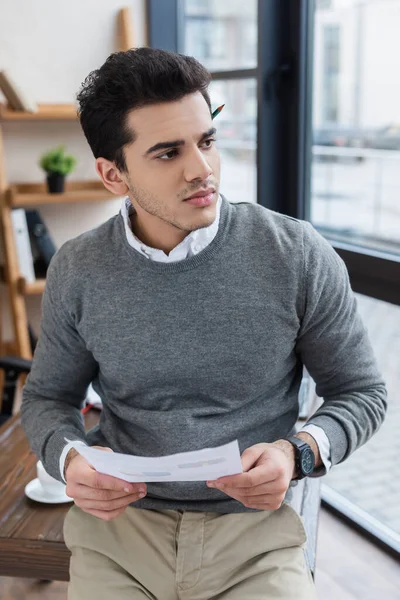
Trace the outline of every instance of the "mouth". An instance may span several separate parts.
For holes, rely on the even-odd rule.
[[[205,190],[199,191],[194,194],[188,198],[187,197],[184,201],[195,206],[203,207],[211,205],[214,199],[215,189]]]

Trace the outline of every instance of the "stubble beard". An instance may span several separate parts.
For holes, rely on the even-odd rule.
[[[191,224],[187,223],[183,224],[179,217],[168,210],[159,199],[146,191],[138,188],[131,181],[128,177],[128,185],[129,191],[132,197],[142,210],[149,214],[158,218],[179,230],[187,233],[206,228],[211,225],[215,218],[210,222],[206,222],[202,224],[196,223]]]

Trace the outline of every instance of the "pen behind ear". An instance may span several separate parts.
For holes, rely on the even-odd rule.
[[[214,111],[212,114],[212,119],[213,119],[221,112],[225,105],[226,104],[224,104],[220,106],[216,109]]]

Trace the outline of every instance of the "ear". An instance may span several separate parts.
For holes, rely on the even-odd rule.
[[[120,171],[116,167],[114,163],[104,158],[101,157],[96,159],[95,166],[97,172],[106,188],[111,192],[117,196],[126,196],[129,190],[124,178]]]

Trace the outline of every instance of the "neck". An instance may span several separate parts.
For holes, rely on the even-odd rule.
[[[130,218],[132,230],[134,234],[138,239],[149,247],[161,250],[167,255],[186,238],[189,232],[180,230],[173,226],[160,220],[153,216],[154,223],[144,224],[142,220],[136,211]]]

